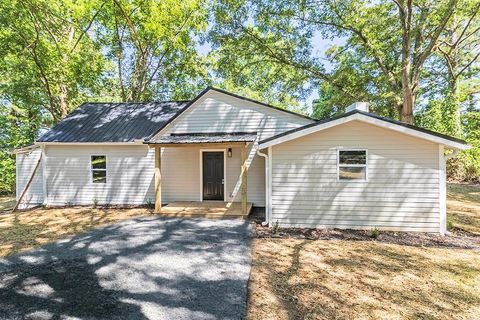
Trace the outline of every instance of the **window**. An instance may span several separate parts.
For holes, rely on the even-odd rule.
[[[338,180],[352,180],[367,181],[367,150],[338,150]]]
[[[107,179],[106,170],[106,156],[102,155],[92,155],[91,158],[91,162],[92,182],[95,183],[106,183]]]

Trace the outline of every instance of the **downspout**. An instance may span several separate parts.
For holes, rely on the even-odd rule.
[[[266,200],[265,206],[266,204],[265,213],[265,220],[266,221],[262,222],[262,226],[265,226],[269,224],[269,209],[270,199],[268,182],[269,180],[269,163],[268,158],[269,158],[268,154],[261,153],[259,148],[258,150],[257,148],[257,155],[264,157],[265,161],[265,202]]]

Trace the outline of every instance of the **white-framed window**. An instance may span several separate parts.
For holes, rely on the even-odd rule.
[[[367,181],[368,173],[368,150],[364,149],[338,149],[337,154],[337,179],[340,181]]]
[[[91,155],[91,173],[92,183],[101,183],[105,184],[107,181],[107,171],[106,167],[107,159],[105,155]]]

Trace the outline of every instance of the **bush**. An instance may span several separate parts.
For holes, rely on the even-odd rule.
[[[93,201],[93,207],[94,209],[97,208],[98,204],[98,199],[97,198],[93,198],[92,203]]]
[[[154,208],[154,204],[151,198],[147,198],[145,202],[146,203],[146,207],[149,209],[153,209]]]
[[[274,224],[272,230],[273,234],[278,234],[279,232],[279,224],[278,219]]]
[[[448,218],[450,219],[447,219],[447,230],[449,230],[449,231],[453,229],[454,228],[454,224],[452,220],[453,219]]]
[[[1,151],[0,154],[0,194],[11,194],[15,193],[16,182],[15,173],[15,161],[13,157],[5,151]]]
[[[376,239],[380,236],[380,231],[379,229],[375,227],[375,229],[374,227],[371,231],[371,238]]]
[[[462,152],[457,156],[447,161],[447,177],[448,181],[455,182],[459,182],[480,183],[480,147],[473,145],[471,150],[467,150]]]

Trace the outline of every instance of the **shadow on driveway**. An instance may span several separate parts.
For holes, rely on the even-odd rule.
[[[141,217],[96,229],[90,232],[54,243],[7,259],[0,259],[0,319],[64,319],[69,318],[92,319],[240,319],[244,317],[246,300],[246,288],[250,270],[249,221],[162,218],[158,217]]]

